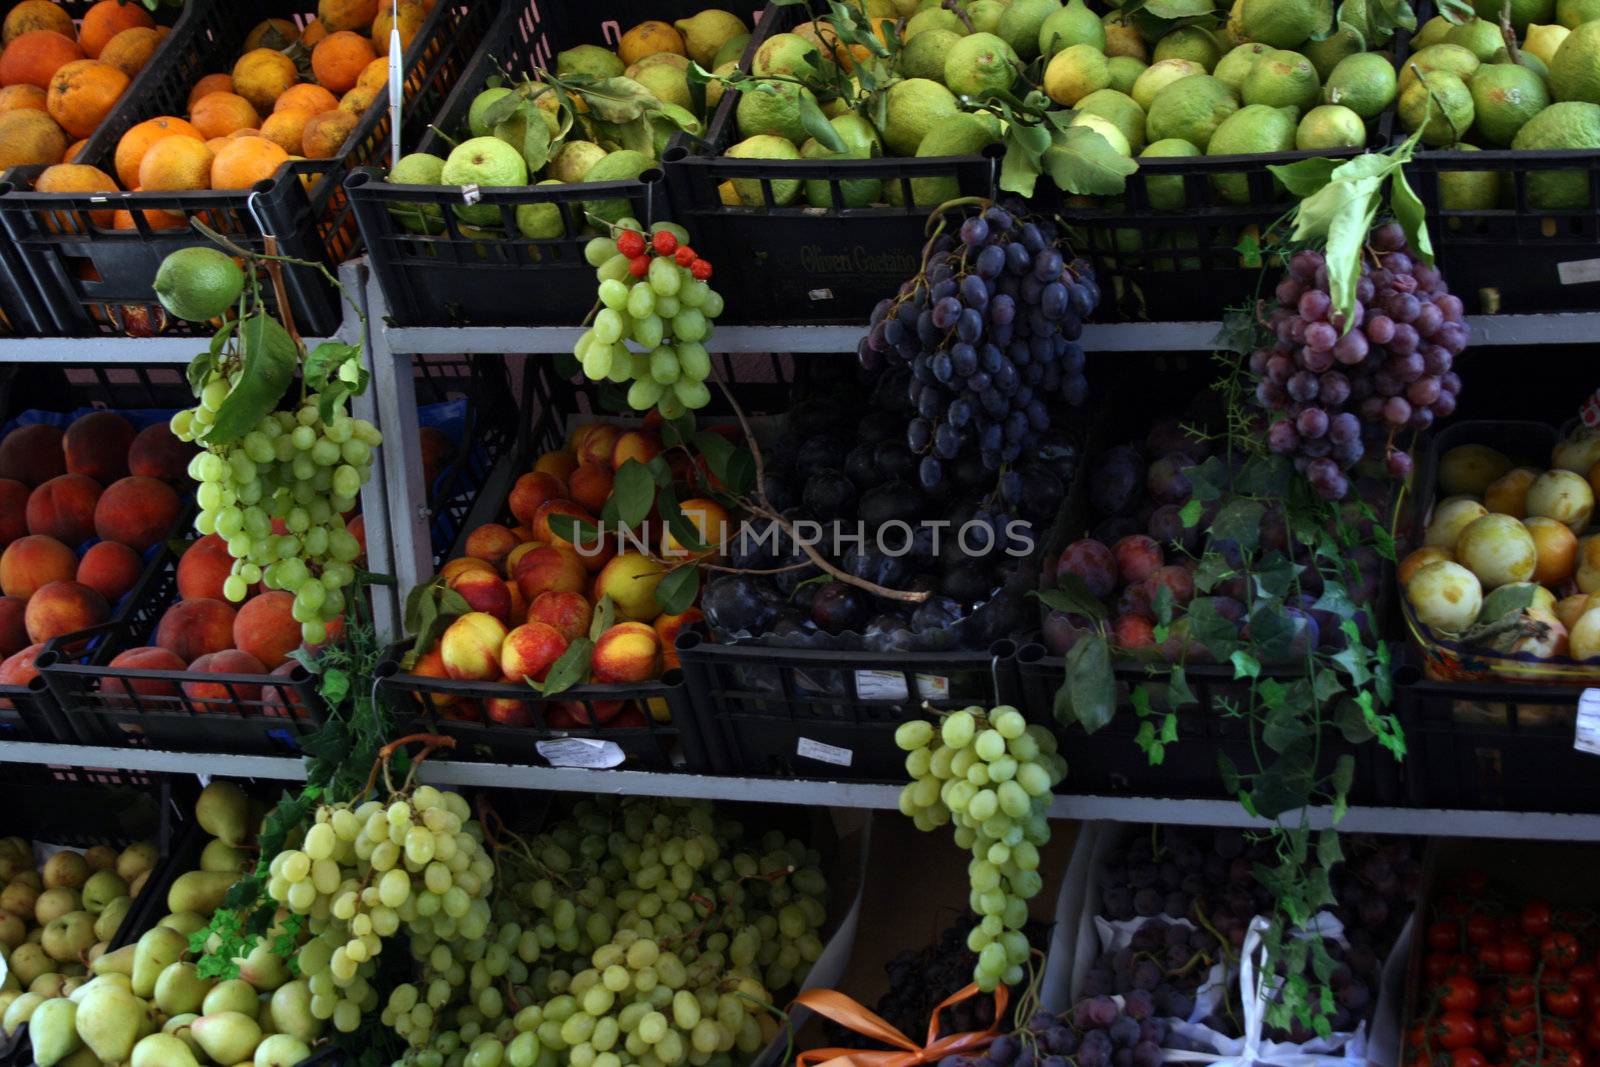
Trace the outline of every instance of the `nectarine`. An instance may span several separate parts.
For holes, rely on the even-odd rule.
[[[570,642],[587,636],[592,620],[592,608],[588,600],[578,592],[549,590],[539,594],[528,607],[527,621],[544,623],[556,629]]]
[[[289,654],[301,645],[301,624],[293,618],[294,594],[281,590],[269,590],[261,593],[245,602],[238,610],[232,623],[233,645],[240,650],[250,653],[268,669],[273,670],[288,660]]]
[[[508,509],[521,525],[531,525],[537,507],[548,500],[565,498],[567,494],[566,487],[562,480],[546,472],[535,471],[520,476],[508,496]]]
[[[503,641],[500,653],[502,670],[507,681],[520,682],[527,678],[543,681],[554,664],[567,649],[568,641],[557,629],[542,622],[529,622],[511,631]]]
[[[25,613],[25,624],[30,640],[38,643],[103,624],[110,618],[110,610],[105,598],[92,588],[73,580],[49,582],[37,590],[29,600]]]
[[[139,552],[143,552],[166,536],[176,521],[182,504],[175,491],[164,481],[146,476],[135,475],[120,479],[109,486],[99,500],[94,512],[94,529],[101,538],[125,544]]]
[[[603,595],[610,596],[615,605],[618,619],[631,621],[648,621],[661,614],[661,608],[655,597],[655,591],[668,569],[665,565],[641,553],[624,553],[611,560],[600,572],[594,583],[594,594],[596,599]]]
[[[138,579],[142,565],[141,556],[131,548],[115,541],[100,541],[87,550],[78,565],[76,580],[96,590],[110,603],[115,603],[134,586]]]
[[[645,681],[659,676],[662,668],[661,643],[656,631],[648,624],[630,621],[618,623],[603,632],[595,645],[592,661],[592,672],[596,682],[606,684],[627,684]]]
[[[506,628],[491,615],[480,612],[472,612],[459,617],[448,626],[440,640],[439,649],[447,674],[453,679],[477,681],[497,680],[502,677],[499,655],[507,633]]]
[[[120,668],[134,670],[171,671],[185,671],[188,665],[178,656],[169,650],[154,645],[128,649],[116,655],[108,665],[108,670]],[[158,679],[130,678],[108,673],[101,682],[101,692],[113,696],[136,697],[142,700],[153,698],[175,698],[180,690],[177,683]]]
[[[39,485],[52,478],[68,472],[63,448],[63,430],[41,422],[15,428],[0,443],[0,478],[18,481],[31,488]]]
[[[77,569],[77,561],[71,549],[54,538],[42,535],[29,535],[12,542],[0,556],[0,591],[9,596],[29,598],[41,587],[53,581],[74,580]]]

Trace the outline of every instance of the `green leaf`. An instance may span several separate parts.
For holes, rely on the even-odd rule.
[[[1191,704],[1196,704],[1197,700],[1187,682],[1185,669],[1182,664],[1173,664],[1168,674],[1167,703],[1169,708],[1176,709]],[[1173,729],[1176,730],[1176,722],[1174,717]]]
[[[1250,678],[1254,679],[1259,677],[1260,671],[1260,665],[1256,658],[1249,653],[1241,649],[1233,652],[1229,658],[1234,668],[1234,679]]]
[[[1239,773],[1231,758],[1223,751],[1219,749],[1217,754],[1219,771],[1226,792],[1230,794],[1238,794],[1240,789],[1241,781]]]
[[[547,520],[552,532],[557,536],[575,545],[592,543],[600,538],[599,528],[592,522],[583,518],[562,513],[552,513]]]
[[[813,93],[801,93],[800,98],[798,116],[802,128],[823,147],[832,152],[844,152],[848,148],[839,133],[820,109]]]
[[[1267,169],[1278,178],[1291,193],[1299,198],[1304,199],[1321,190],[1331,179],[1332,172],[1338,165],[1338,161],[1319,157],[1296,161],[1290,164],[1269,165]]]
[[[320,689],[321,693],[328,702],[336,705],[342,703],[349,694],[350,688],[350,676],[344,671],[333,668],[323,673]]]
[[[1148,765],[1155,766],[1161,765],[1164,761],[1164,747],[1157,739],[1155,728],[1152,722],[1146,721],[1141,723],[1134,739],[1135,745],[1146,754]]]
[[[1096,621],[1103,621],[1108,618],[1107,609],[1101,601],[1092,595],[1080,577],[1070,572],[1065,572],[1057,577],[1058,587],[1053,590],[1030,591],[1029,595],[1036,597],[1053,610],[1083,616]]]
[[[1250,499],[1240,498],[1229,501],[1220,511],[1211,528],[1211,537],[1217,541],[1230,541],[1236,544],[1241,552],[1247,555],[1253,553],[1259,545],[1261,521],[1265,513],[1265,508],[1260,502]]]
[[[580,96],[585,100],[594,116],[602,121],[616,123],[626,123],[640,118],[648,111],[653,111],[659,106],[657,98],[646,87],[630,78],[618,76],[599,80],[592,85],[578,90]]]
[[[1418,252],[1426,263],[1431,266],[1435,261],[1435,255],[1427,228],[1425,207],[1407,180],[1403,167],[1397,167],[1393,173],[1390,194],[1390,205],[1406,234],[1411,248]]]
[[[683,566],[669,573],[660,581],[655,590],[655,599],[665,614],[677,615],[687,610],[693,603],[699,591],[700,579],[699,569],[692,566]]]
[[[438,599],[439,615],[454,618],[472,611],[471,606],[458,591],[446,587],[439,590]]]
[[[1344,316],[1346,333],[1354,324],[1353,312],[1356,288],[1361,272],[1361,256],[1378,207],[1378,193],[1382,184],[1382,178],[1369,177],[1350,183],[1354,190],[1346,203],[1346,207],[1331,219],[1328,230],[1325,255],[1333,304]]]
[[[1331,828],[1325,828],[1319,833],[1317,845],[1318,862],[1325,869],[1331,869],[1343,859],[1338,832]]]
[[[1295,744],[1311,736],[1313,728],[1303,717],[1300,709],[1287,704],[1271,710],[1262,726],[1262,740],[1272,750],[1281,754],[1287,752]]]
[[[1025,197],[1033,197],[1037,180],[1041,172],[1039,159],[1029,157],[1027,152],[1017,147],[1009,135],[1006,139],[1006,150],[1002,160],[998,185],[1002,190]]]
[[[1115,711],[1115,681],[1111,665],[1108,640],[1103,633],[1096,632],[1083,637],[1069,651],[1066,658],[1066,681],[1072,713],[1087,733],[1094,733],[1110,721]]]
[[[698,528],[682,514],[675,492],[669,488],[661,488],[657,496],[657,510],[674,538],[689,552],[701,552],[707,547],[700,538]]]
[[[1052,137],[1053,144],[1043,155],[1041,163],[1059,189],[1075,195],[1118,196],[1124,192],[1127,177],[1137,170],[1137,164],[1131,159],[1118,153],[1100,133],[1087,127],[1072,127],[1065,131],[1057,131]]]
[[[511,116],[492,127],[495,136],[517,149],[524,159],[531,175],[546,166],[551,154],[551,132],[542,111],[533,100],[522,100]]]
[[[750,491],[754,480],[754,460],[750,452],[735,445],[722,435],[708,430],[694,435],[693,444],[705,457],[710,471],[732,494],[741,495]]]
[[[570,644],[565,652],[551,667],[543,683],[525,677],[526,682],[543,696],[552,697],[582,683],[588,677],[594,644],[587,639],[580,638]]]
[[[1185,529],[1193,529],[1202,517],[1204,506],[1200,500],[1192,498],[1180,508],[1179,516]]]
[[[1346,754],[1338,757],[1332,777],[1332,785],[1336,793],[1343,795],[1348,793],[1353,784],[1355,768],[1355,761],[1352,755]]]
[[[526,95],[524,86],[521,90],[502,96],[485,108],[482,117],[483,123],[491,129],[509,120],[521,107],[524,102],[530,102],[537,97]]]
[[[615,500],[618,520],[627,528],[636,528],[647,518],[655,502],[657,485],[648,468],[637,460],[629,458],[615,472],[610,500]]]
[[[293,380],[298,359],[298,351],[294,341],[280,323],[262,310],[258,310],[243,320],[238,332],[238,343],[241,357],[240,378],[216,412],[215,420],[205,436],[207,446],[225,446],[236,442],[274,410]]]
[[[694,436],[696,423],[695,418],[692,412],[684,415],[677,419],[665,421],[662,425],[660,430],[663,443],[667,448],[687,447]]]
[[[1186,617],[1189,623],[1189,636],[1200,644],[1214,659],[1225,662],[1229,661],[1234,651],[1240,647],[1239,628],[1233,621],[1219,613],[1212,598],[1200,597],[1191,602]]]
[[[335,341],[324,341],[306,355],[301,375],[310,389],[321,391],[337,378],[340,367],[350,358],[360,358],[361,347]]]
[[[606,594],[601,596],[594,608],[589,635],[592,641],[598,641],[600,635],[612,626],[615,620],[615,605],[614,600]]]

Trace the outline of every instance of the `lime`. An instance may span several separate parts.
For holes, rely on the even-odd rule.
[[[1247,43],[1235,47],[1219,60],[1211,74],[1230,85],[1237,91],[1241,89],[1247,75],[1259,58],[1273,50],[1270,46],[1258,43]]]
[[[1101,21],[1107,37],[1105,51],[1108,57],[1126,56],[1148,63],[1149,55],[1144,40],[1137,28],[1118,12],[1109,12]]]
[[[1089,10],[1083,0],[1071,0],[1066,6],[1048,16],[1041,25],[1038,37],[1039,55],[1049,58],[1064,48],[1077,44],[1090,45],[1102,51],[1106,49],[1107,37],[1105,29],[1098,16]]]
[[[1046,19],[1061,9],[1060,0],[1012,0],[1011,4],[1001,15],[996,32],[1023,59],[1031,59],[1039,55],[1041,29]]]
[[[469,108],[468,117],[468,126],[472,137],[488,136],[492,131],[484,116],[488,108],[501,98],[511,95],[512,90],[505,87],[494,87],[483,91],[476,96]]]
[[[1107,65],[1110,78],[1110,88],[1124,94],[1130,94],[1137,77],[1148,67],[1143,61],[1129,56],[1115,56],[1108,59]]]
[[[1507,63],[1482,65],[1471,79],[1469,87],[1473,99],[1476,127],[1481,139],[1489,145],[1502,147],[1510,145],[1518,130],[1531,118],[1551,103],[1550,94],[1542,78],[1524,66]]]
[[[1185,199],[1183,178],[1173,176],[1159,177],[1149,176],[1143,180],[1151,206],[1159,210],[1174,210],[1183,206]],[[1201,155],[1201,151],[1185,139],[1168,138],[1153,142],[1140,154],[1140,158],[1197,157]]]
[[[1453,28],[1445,37],[1444,42],[1461,46],[1471,52],[1482,62],[1486,62],[1505,49],[1505,40],[1497,23],[1481,18],[1475,18]]]
[[[920,34],[906,43],[897,56],[898,71],[903,78],[920,78],[943,81],[945,60],[951,49],[963,37],[948,30],[934,29]]]
[[[1441,206],[1448,211],[1478,211],[1494,209],[1498,205],[1500,184],[1498,172],[1489,171],[1462,171],[1441,169],[1438,180]],[[1448,146],[1445,150],[1453,152],[1479,151],[1478,146],[1462,143]],[[1460,228],[1460,220],[1449,220],[1452,227]]]
[[[1552,18],[1556,7],[1555,0],[1511,0],[1510,18],[1514,29],[1521,35],[1533,22],[1546,22]],[[1502,0],[1475,0],[1474,7],[1481,18],[1499,24],[1502,8]]]
[[[792,141],[779,136],[761,134],[746,139],[730,147],[725,154],[731,158],[744,158],[794,160],[801,157]],[[764,205],[761,178],[742,178],[731,181],[738,203],[751,208]],[[770,185],[774,202],[780,206],[792,203],[798,195],[801,183],[795,179],[771,179]]]
[[[1244,103],[1266,105],[1272,107],[1293,107],[1300,113],[1314,106],[1320,98],[1321,84],[1315,69],[1306,57],[1297,52],[1277,49],[1260,58],[1245,79],[1240,94]]]
[[[1397,78],[1394,68],[1385,56],[1375,53],[1360,53],[1343,59],[1332,71],[1323,87],[1322,98],[1326,103],[1342,105],[1349,108],[1364,119],[1376,118],[1393,102],[1397,91]]]
[[[1420,79],[1414,79],[1400,94],[1398,112],[1402,124],[1409,133],[1422,127],[1422,143],[1435,146],[1457,142],[1472,125],[1475,113],[1472,95],[1460,77],[1448,71],[1438,70],[1425,73]]]
[[[1600,149],[1600,105],[1587,102],[1572,101],[1552,104],[1524,124],[1511,143],[1515,151],[1561,149]],[[1589,207],[1588,175],[1582,171],[1538,171],[1529,172],[1527,179],[1528,202],[1532,207],[1547,209],[1573,209]]]
[[[1056,103],[1070,108],[1085,96],[1110,86],[1110,77],[1107,60],[1102,52],[1090,45],[1078,44],[1062,50],[1053,57],[1044,73],[1043,86],[1046,94]]]
[[[1556,22],[1569,29],[1574,29],[1583,24],[1600,18],[1600,0],[1556,0]]]
[[[1167,59],[1186,59],[1199,65],[1209,74],[1220,59],[1220,51],[1211,35],[1199,27],[1190,26],[1173,30],[1162,37],[1156,44],[1152,57],[1158,62]]]
[[[1461,46],[1448,43],[1438,43],[1419,50],[1406,60],[1398,78],[1398,88],[1402,93],[1416,78],[1418,72],[1443,71],[1455,74],[1463,81],[1468,80],[1480,64],[1476,56]]]
[[[1326,29],[1325,16],[1319,13],[1319,5],[1311,0],[1243,0],[1241,11],[1241,26],[1245,39],[1264,43],[1280,49],[1293,48]]]
[[[1168,85],[1187,77],[1206,74],[1204,69],[1191,61],[1182,59],[1168,59],[1152,64],[1136,80],[1129,94],[1140,107],[1148,111],[1156,95]]]
[[[1342,28],[1331,36],[1319,41],[1307,41],[1301,51],[1311,62],[1320,78],[1325,81],[1340,62],[1353,55],[1363,54],[1362,39],[1350,29]]]
[[[1572,31],[1560,45],[1550,65],[1550,87],[1555,98],[1561,101],[1580,101],[1600,104],[1600,21],[1584,23]]]
[[[1015,83],[1021,65],[1018,56],[1004,40],[994,34],[978,33],[961,38],[950,48],[943,67],[943,80],[949,90],[958,96],[982,100],[1007,90]]]
[[[1248,155],[1292,151],[1295,145],[1296,119],[1293,109],[1271,107],[1264,105],[1249,105],[1239,109],[1217,128],[1206,150],[1208,156]],[[1249,177],[1242,173],[1216,174],[1212,179],[1221,197],[1228,202],[1238,204],[1250,203]]]
[[[1188,141],[1204,152],[1220,124],[1239,109],[1241,103],[1232,88],[1217,78],[1207,75],[1192,75],[1168,86],[1156,95],[1148,111],[1146,122],[1146,135],[1153,140],[1176,138]]]
[[[960,109],[955,97],[945,86],[929,79],[909,79],[895,83],[887,92],[886,121],[881,131],[885,145],[896,156],[913,156],[924,137],[940,123],[959,113]]]
[[[1091,94],[1081,99],[1076,106],[1077,111],[1102,117],[1112,122],[1124,135],[1134,151],[1138,151],[1144,146],[1146,139],[1146,113],[1127,94],[1108,88]]]
[[[1549,68],[1560,45],[1571,32],[1568,28],[1558,25],[1529,25],[1521,50],[1523,55],[1534,55]]]
[[[233,259],[219,250],[208,246],[194,246],[173,251],[162,262],[156,274],[153,287],[162,305],[170,314],[188,321],[205,322],[222,315],[238,303],[244,284],[244,272]]]
[[[781,136],[797,144],[805,140],[807,136],[799,115],[801,101],[812,94],[810,90],[793,82],[772,82],[758,83],[741,93],[736,108],[736,118],[740,135],[745,138],[761,135]]]
[[[1366,128],[1360,116],[1350,109],[1341,105],[1324,104],[1307,112],[1299,124],[1296,135],[1296,147],[1300,150],[1328,150],[1360,147],[1366,143]]]

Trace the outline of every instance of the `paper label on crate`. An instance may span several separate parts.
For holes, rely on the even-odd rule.
[[[1600,756],[1600,689],[1585,689],[1579,699],[1576,717],[1574,746],[1577,750]]]
[[[815,302],[834,299],[834,291],[829,288],[822,288],[808,291],[808,297],[811,301]]]
[[[801,736],[797,742],[796,752],[799,756],[843,767],[851,766],[853,759],[852,750],[826,744]]]
[[[567,737],[558,739],[536,741],[536,749],[553,767],[597,769],[609,769],[621,765],[625,760],[625,753],[615,742],[585,738]]]
[[[480,203],[482,196],[482,192],[479,184],[468,184],[461,186],[461,193],[464,204],[473,205]]]
[[[857,670],[855,674],[856,687],[859,698],[865,700],[906,700],[909,696],[903,674],[895,671],[873,670]],[[939,676],[918,674],[914,676],[919,699],[932,701],[944,700],[949,698],[949,679]]]
[[[1600,281],[1600,258],[1557,263],[1558,278],[1563,285],[1585,284]]]

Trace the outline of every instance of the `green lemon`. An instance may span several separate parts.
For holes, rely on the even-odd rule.
[[[1414,79],[1400,94],[1398,112],[1402,124],[1409,133],[1422,127],[1422,143],[1437,146],[1457,142],[1472,125],[1475,113],[1472,95],[1460,77],[1448,71],[1437,70],[1425,73],[1420,79]],[[1430,96],[1434,104],[1430,108]]]
[[[674,25],[683,35],[688,55],[703,66],[709,67],[714,65],[715,58],[726,43],[741,36],[748,37],[747,29],[742,19],[726,10],[713,8],[704,10],[689,18],[677,20]]]
[[[1448,211],[1478,211],[1494,209],[1499,203],[1500,177],[1498,172],[1441,170],[1438,179],[1441,206]],[[1445,150],[1453,152],[1479,151],[1478,146],[1462,143],[1448,146]],[[1454,228],[1460,228],[1460,220],[1452,219],[1448,222]]]
[[[1600,20],[1580,24],[1562,42],[1550,64],[1550,86],[1553,96],[1560,101],[1579,101],[1600,104]]]
[[[1146,114],[1127,94],[1108,88],[1090,94],[1079,101],[1075,109],[1081,113],[1098,115],[1112,122],[1124,134],[1134,152],[1141,150],[1146,141]]]
[[[1560,45],[1571,32],[1567,27],[1553,24],[1529,26],[1522,45],[1521,51],[1524,56],[1532,54],[1549,68]]]
[[[845,146],[843,152],[831,152],[812,138],[801,147],[801,159],[862,159],[877,158],[882,155],[882,143],[877,132],[866,119],[852,111],[829,120]],[[882,180],[869,178],[844,180],[838,183],[845,207],[855,208],[864,207],[880,199],[882,194]],[[814,179],[803,182],[803,192],[806,202],[816,207],[829,208],[833,207],[831,187],[828,181]]]
[[[1070,123],[1071,126],[1088,128],[1099,134],[1120,155],[1131,156],[1132,150],[1127,138],[1113,122],[1101,116],[1082,112],[1077,112]]]
[[[1129,56],[1113,56],[1108,59],[1107,67],[1110,78],[1110,88],[1124,94],[1129,94],[1138,77],[1148,67],[1143,61]]]
[[[1311,0],[1243,0],[1241,12],[1241,26],[1245,39],[1265,43],[1280,49],[1294,48],[1309,38],[1327,29],[1324,16],[1319,11],[1319,5]]]
[[[590,183],[637,179],[646,171],[657,165],[656,161],[646,154],[631,150],[621,150],[610,154],[595,163],[581,180],[585,183]],[[627,199],[584,202],[584,211],[614,223],[628,213],[631,205]]]
[[[1361,53],[1342,60],[1332,71],[1323,87],[1322,98],[1326,103],[1344,105],[1366,120],[1376,118],[1394,101],[1397,91],[1397,76],[1388,58],[1376,53]]]
[[[1047,18],[1060,10],[1062,6],[1059,0],[1012,0],[1011,4],[1001,15],[996,32],[1025,61],[1040,55],[1040,31]]]
[[[1569,29],[1575,29],[1585,23],[1600,19],[1600,0],[1556,0],[1556,22]]]
[[[810,90],[793,82],[768,81],[753,85],[741,93],[736,108],[736,120],[741,137],[748,138],[760,135],[781,136],[797,144],[804,141],[807,135],[799,113],[802,100],[812,95]]]
[[[791,140],[773,135],[761,134],[746,139],[730,147],[725,154],[731,158],[744,158],[794,160],[800,158],[800,154]],[[764,204],[761,179],[756,178],[733,179],[732,184],[739,200],[744,206],[757,207]],[[780,206],[792,203],[798,195],[801,183],[795,179],[775,179],[770,181],[773,199]]]
[[[1325,81],[1338,64],[1352,55],[1363,54],[1363,42],[1360,36],[1350,30],[1342,28],[1331,36],[1320,41],[1314,40],[1306,42],[1301,51],[1311,61],[1319,77]]]
[[[1401,93],[1416,79],[1418,72],[1443,71],[1455,74],[1464,82],[1475,72],[1480,63],[1476,56],[1461,46],[1448,43],[1439,43],[1420,49],[1407,59],[1398,79],[1398,88]]]
[[[186,321],[206,322],[223,314],[238,303],[244,284],[244,272],[232,258],[219,250],[208,246],[194,246],[173,251],[162,262],[155,277],[153,287],[162,305],[171,314]]]
[[[469,108],[468,119],[468,126],[472,136],[488,136],[492,131],[484,116],[488,108],[501,98],[511,95],[512,90],[505,87],[494,87],[483,91],[476,96]]]
[[[1482,65],[1471,79],[1469,86],[1474,105],[1476,127],[1482,140],[1492,146],[1508,146],[1525,123],[1551,103],[1549,91],[1543,79],[1525,66],[1508,63]]]
[[[414,153],[402,157],[391,170],[385,179],[388,183],[404,185],[441,185],[444,159],[435,155],[424,153]],[[442,208],[436,204],[412,203],[394,203],[389,205],[390,214],[408,230],[417,233],[437,234],[444,231]]]
[[[1021,64],[1016,52],[1002,39],[994,34],[976,33],[959,39],[949,50],[943,66],[943,82],[953,94],[975,100],[983,100],[1010,89],[1017,79]]]
[[[1240,108],[1240,102],[1232,88],[1217,78],[1207,75],[1192,75],[1168,86],[1156,95],[1147,113],[1146,132],[1151,141],[1178,138],[1188,141],[1204,152],[1217,128]]]
[[[586,44],[558,53],[556,57],[556,73],[561,76],[582,75],[599,79],[620,76],[624,73],[625,67],[620,58],[612,52],[600,46]]]
[[[1215,41],[1209,33],[1198,27],[1191,26],[1177,29],[1165,34],[1156,44],[1152,57],[1158,62],[1165,59],[1186,59],[1199,65],[1209,74],[1220,60],[1220,52]]]
[[[1090,45],[1080,44],[1063,49],[1053,57],[1045,71],[1043,85],[1045,91],[1052,101],[1066,107],[1073,107],[1081,98],[1110,86],[1110,77],[1107,59],[1102,52]]]
[[[1532,22],[1547,22],[1554,16],[1556,7],[1555,0],[1511,0],[1510,19],[1514,29],[1521,35]],[[1502,0],[1475,0],[1474,6],[1480,18],[1491,21],[1498,24],[1502,10]]]
[[[1505,50],[1505,41],[1498,23],[1480,18],[1475,18],[1453,28],[1445,37],[1445,43],[1456,44],[1471,52],[1482,62],[1488,62],[1498,53]]]
[[[441,170],[442,184],[455,186],[476,185],[487,188],[527,185],[529,177],[526,163],[519,151],[496,137],[489,136],[469,139],[452,150]],[[453,209],[460,219],[474,225],[491,226],[501,217],[497,206],[480,205],[458,205]]]
[[[907,21],[903,36],[904,40],[911,40],[923,33],[935,30],[945,30],[959,35],[967,33],[965,24],[954,11],[940,7],[920,10]]]
[[[1064,48],[1077,44],[1090,45],[1102,51],[1106,48],[1107,38],[1105,29],[1098,16],[1089,10],[1083,0],[1071,0],[1066,6],[1048,16],[1041,25],[1038,36],[1039,55],[1049,58]]]
[[[1294,150],[1297,121],[1293,109],[1271,107],[1264,105],[1246,105],[1230,116],[1216,129],[1206,150],[1207,156],[1227,156],[1286,152]],[[1220,196],[1229,203],[1240,204],[1251,202],[1248,177],[1241,173],[1216,174],[1212,180]]]
[[[1296,147],[1300,150],[1329,150],[1362,147],[1367,138],[1366,128],[1362,118],[1350,109],[1341,105],[1325,105],[1314,108],[1307,112],[1299,124],[1296,135]]]
[[[998,124],[988,121],[993,116],[960,113],[930,131],[918,147],[917,157],[934,158],[976,155],[999,138]],[[913,203],[935,205],[956,198],[960,192],[957,178],[913,178],[912,185]]]
[[[922,140],[934,127],[961,112],[955,97],[943,84],[927,79],[908,79],[895,83],[888,91],[886,101],[886,118],[881,131],[886,148],[896,156],[914,156]]]
[[[1423,24],[1411,38],[1411,45],[1413,53],[1431,45],[1441,43],[1456,24],[1441,15],[1436,15]]]
[[[821,75],[827,62],[813,42],[793,33],[778,33],[767,39],[752,58],[752,73],[759,77],[789,77],[809,82]]]
[[[920,78],[943,81],[945,60],[952,47],[962,39],[961,35],[942,29],[934,29],[923,33],[906,42],[897,57],[898,71],[903,78]]]
[[[554,203],[528,203],[517,206],[515,213],[517,227],[524,237],[537,240],[549,240],[563,237],[566,231],[560,207]],[[536,183],[541,186],[562,184],[552,179]]]
[[[1204,69],[1192,61],[1181,59],[1168,59],[1152,64],[1136,79],[1130,93],[1135,102],[1148,111],[1156,95],[1167,86],[1186,77],[1205,74]]]
[[[1552,104],[1524,124],[1511,143],[1515,151],[1561,149],[1600,149],[1600,106],[1589,102],[1572,101]],[[1588,177],[1584,171],[1539,171],[1530,171],[1527,178],[1528,201],[1532,207],[1547,209],[1573,209],[1589,207]]]
[[[1250,42],[1235,47],[1220,59],[1211,74],[1230,85],[1237,91],[1241,90],[1245,79],[1259,58],[1273,50],[1270,46],[1259,43]]]
[[[1320,98],[1321,84],[1315,69],[1307,58],[1295,51],[1276,50],[1261,57],[1246,77],[1240,93],[1244,104],[1258,104],[1274,107],[1292,107],[1301,113],[1315,105]]]
[[[1185,201],[1183,178],[1174,176],[1149,176],[1144,179],[1146,190],[1151,206],[1159,210],[1174,210],[1183,206]],[[1168,138],[1153,142],[1140,154],[1140,158],[1197,157],[1201,155],[1201,151],[1186,139]]]

